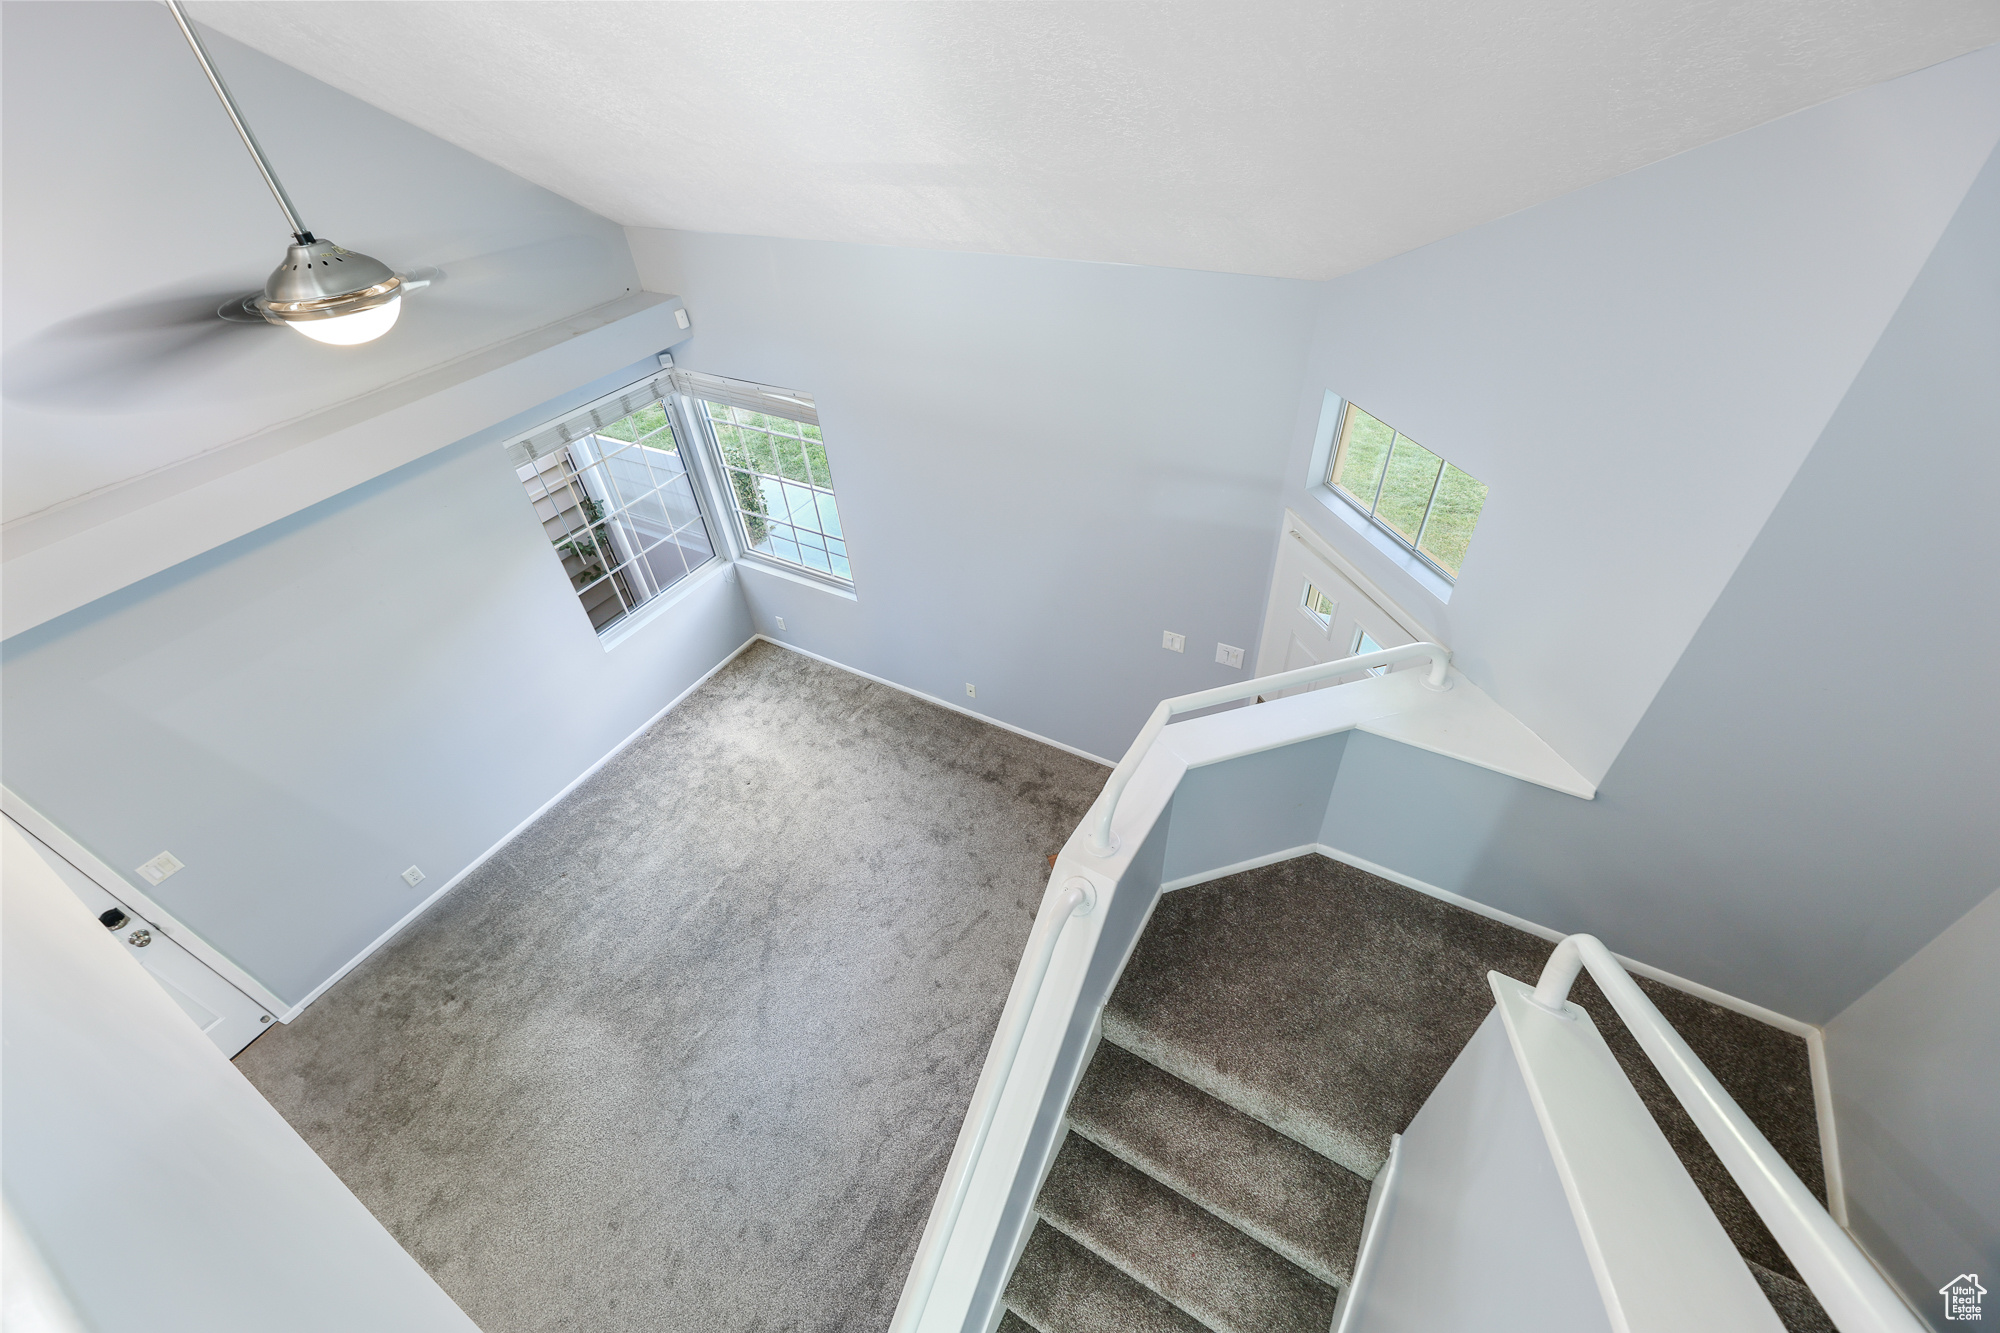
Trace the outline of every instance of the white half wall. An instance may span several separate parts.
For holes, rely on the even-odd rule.
[[[1996,891],[1825,1025],[1825,1040],[1851,1228],[1940,1333],[1946,1329],[1939,1289],[1961,1273],[1980,1273],[1989,1285],[2000,1282],[2000,1060],[2000,893]]]
[[[278,1327],[298,1333],[477,1333],[476,1327],[273,1109],[90,915],[13,825],[0,821],[4,866],[4,1143],[8,1210],[37,1249],[58,1290],[90,1333],[261,1333]]]

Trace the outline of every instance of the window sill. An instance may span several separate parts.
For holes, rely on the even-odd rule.
[[[1413,579],[1419,587],[1442,603],[1449,603],[1454,585],[1381,530],[1365,515],[1324,483],[1308,488],[1314,498]]]
[[[600,645],[607,653],[624,643],[695,592],[722,577],[732,566],[728,560],[717,554],[674,586],[637,609],[597,637]]]
[[[859,600],[851,584],[818,576],[787,564],[763,558],[752,551],[737,557],[737,563],[746,569],[773,576],[853,601]]]

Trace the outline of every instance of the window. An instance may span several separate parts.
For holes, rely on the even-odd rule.
[[[748,552],[844,585],[852,585],[852,574],[826,450],[813,398],[803,393],[682,370],[675,373],[675,384],[688,394],[712,439],[741,542]]]
[[[1350,655],[1355,656],[1380,651],[1383,646],[1373,640],[1364,629],[1357,628],[1353,643],[1350,649]],[[1368,675],[1379,676],[1385,674],[1390,668],[1386,665],[1366,669]]]
[[[1304,584],[1301,602],[1303,609],[1324,628],[1330,628],[1337,605],[1313,584],[1308,579]]]
[[[1487,486],[1349,402],[1344,410],[1326,480],[1336,492],[1359,508],[1376,526],[1448,578],[1457,578],[1487,494]]]
[[[713,544],[665,400],[672,388],[663,376],[566,417],[512,445],[517,474],[594,628],[602,633],[715,557]]]

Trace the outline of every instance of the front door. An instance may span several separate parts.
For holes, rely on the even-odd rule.
[[[1255,672],[1261,676],[1413,642],[1420,638],[1420,627],[1405,613],[1389,610],[1389,600],[1350,567],[1338,567],[1323,543],[1288,510],[1281,537]],[[1357,673],[1324,682],[1326,686],[1388,671],[1380,666],[1369,673]],[[1318,684],[1279,692],[1284,695],[1322,686]]]

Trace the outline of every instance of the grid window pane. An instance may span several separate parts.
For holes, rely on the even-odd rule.
[[[759,554],[847,581],[852,579],[824,441],[818,426],[779,416],[703,400],[699,403],[712,429],[745,544]]]
[[[590,429],[564,446],[516,469],[547,535],[594,628],[604,631],[714,557],[714,548],[666,406],[658,400],[610,424]]]
[[[1414,543],[1417,539],[1443,464],[1438,456],[1398,434],[1389,458],[1375,511],[1376,515],[1406,540]]]
[[[1331,482],[1360,502],[1365,509],[1372,508],[1381,474],[1395,434],[1392,428],[1351,404],[1345,413],[1340,444],[1332,469]]]
[[[1327,483],[1356,504],[1375,526],[1450,580],[1458,577],[1487,496],[1487,486],[1349,402],[1343,411],[1337,448],[1328,469]]]
[[[1454,577],[1458,574],[1487,494],[1487,486],[1454,466],[1446,463],[1418,547]]]

